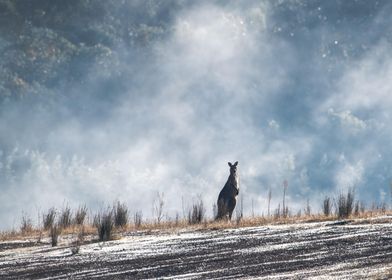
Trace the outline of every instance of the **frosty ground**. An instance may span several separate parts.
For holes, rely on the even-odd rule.
[[[16,240],[0,242],[0,279],[93,279],[97,278],[112,279],[144,279],[149,278],[212,279],[248,278],[270,279],[392,279],[392,216],[386,216],[369,220],[355,220],[342,223],[326,222],[302,223],[226,229],[209,228],[129,232],[122,235],[120,239],[108,242],[88,242],[80,247],[79,253],[71,253],[70,243],[75,237],[71,235],[61,237],[60,246],[51,248],[50,239],[43,239],[39,244],[35,239]]]

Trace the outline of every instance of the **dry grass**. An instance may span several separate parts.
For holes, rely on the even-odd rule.
[[[135,232],[139,231],[148,233],[153,231],[174,232],[180,230],[214,230],[234,228],[261,226],[267,225],[288,224],[316,222],[335,221],[339,218],[337,215],[326,216],[321,213],[313,215],[289,216],[285,218],[272,216],[268,217],[259,216],[253,217],[244,217],[238,221],[234,219],[231,221],[220,220],[216,221],[213,219],[206,219],[199,224],[190,225],[188,219],[179,219],[157,222],[144,220],[140,225],[128,224],[122,228],[113,229],[113,239],[119,239],[124,233],[131,232]],[[356,215],[352,215],[346,218],[352,220],[352,224],[375,223],[390,223],[392,218],[382,218],[382,216],[392,216],[392,210],[387,211],[367,211]],[[50,230],[46,230],[33,228],[29,233],[15,230],[0,232],[0,241],[4,241],[22,239],[34,239],[39,240],[41,236],[49,237]],[[66,228],[62,229],[61,235],[67,235],[79,233],[82,226],[84,235],[97,236],[97,228],[91,224],[82,225],[72,225]]]
[[[66,234],[74,234],[82,229],[86,235],[91,235],[96,234],[97,228],[92,225],[74,225],[62,230],[63,233]]]
[[[0,241],[7,241],[11,240],[20,239],[23,237],[23,234],[20,232],[13,230],[9,230],[11,231],[4,231],[0,233]],[[30,235],[33,234],[34,231],[33,229],[33,232],[30,232]]]
[[[314,214],[316,215],[302,216],[290,216],[286,218],[281,217],[276,219],[274,216],[268,217],[244,217],[238,223],[234,218],[232,221],[220,220],[206,220],[199,224],[190,225],[187,219],[181,219],[177,221],[164,221],[159,223],[153,222],[145,222],[137,227],[134,225],[129,225],[124,229],[114,231],[117,233],[122,232],[145,231],[149,232],[150,231],[160,230],[165,231],[174,231],[183,229],[196,230],[213,230],[235,228],[260,226],[269,225],[284,224],[307,223],[316,222],[337,221],[337,215],[332,215],[327,217],[323,214]],[[381,213],[371,213],[367,212],[360,214],[357,216],[352,215],[348,219],[353,220],[353,223],[358,222],[364,223],[368,218],[370,223],[371,222],[378,223],[389,222],[392,220],[387,218],[383,219],[370,219],[371,218],[380,217],[386,215],[392,215],[392,211],[389,212]]]
[[[19,231],[13,230],[0,232],[0,241],[19,240],[17,239],[23,240],[27,239],[32,240],[37,240],[37,241],[43,236],[48,237],[50,233],[50,229],[46,230],[37,228],[33,228],[30,232],[27,233]],[[74,225],[67,228],[63,229],[62,228],[61,235],[63,235],[75,234],[75,232],[78,232],[81,226],[78,225]],[[96,234],[96,228],[91,225],[87,225],[83,227],[85,228],[84,233],[88,235],[92,235]]]

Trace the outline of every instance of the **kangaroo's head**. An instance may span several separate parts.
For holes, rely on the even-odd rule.
[[[238,162],[237,160],[233,165],[231,162],[228,162],[228,164],[230,168],[230,174],[235,176],[237,172],[237,168]]]

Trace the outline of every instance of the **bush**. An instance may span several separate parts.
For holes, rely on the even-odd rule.
[[[43,215],[43,225],[45,230],[47,230],[51,228],[54,224],[56,216],[56,212],[55,208],[50,208],[47,213]]]
[[[26,214],[22,214],[21,231],[23,234],[31,232],[33,229],[32,220]]]
[[[108,241],[112,239],[112,234],[114,226],[113,211],[108,210],[104,213],[99,214],[94,217],[94,224],[97,228],[98,233],[99,241]]]
[[[331,200],[330,197],[328,197],[326,196],[323,201],[323,213],[326,217],[330,216],[332,208]]]
[[[60,226],[59,228],[57,225],[52,225],[51,229],[50,227],[50,231],[51,243],[52,247],[57,246],[58,242],[58,238],[61,232]]]
[[[139,228],[141,226],[142,222],[142,213],[141,211],[137,211],[136,213],[135,211],[134,218],[134,223],[136,228]]]
[[[124,227],[127,225],[128,221],[128,209],[125,204],[121,204],[119,201],[113,208],[114,215],[114,219],[115,227]]]
[[[309,199],[307,199],[306,208],[304,210],[304,214],[309,217],[310,215],[311,217],[311,208]]]
[[[338,196],[337,201],[337,208],[336,206],[337,211],[337,215],[339,219],[343,218],[347,218],[351,215],[353,210],[355,193],[353,188],[351,188],[347,191],[347,195],[341,192]]]
[[[199,200],[197,203],[193,204],[192,208],[189,210],[188,215],[188,223],[191,224],[197,224],[201,223],[204,217],[205,213],[205,209],[202,200]]]
[[[71,224],[71,210],[69,206],[67,205],[62,211],[59,221],[59,226],[63,228],[66,228],[70,226]]]
[[[87,216],[87,208],[84,204],[84,206],[79,206],[75,214],[74,221],[73,223],[76,225],[83,225],[85,220]]]
[[[274,214],[274,219],[279,219],[281,216],[281,208],[280,203],[279,203],[277,208],[275,209]]]
[[[79,231],[77,237],[76,241],[74,242],[73,243],[70,249],[71,249],[72,256],[73,255],[78,254],[80,250],[80,246],[84,243],[85,231],[84,227],[82,226]]]
[[[360,214],[360,201],[357,200],[355,203],[354,208],[354,215],[357,216]]]

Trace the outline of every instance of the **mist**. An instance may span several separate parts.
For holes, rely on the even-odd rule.
[[[228,162],[239,161],[240,190],[246,215],[250,213],[252,203],[256,214],[267,213],[267,192],[272,189],[272,208],[281,201],[284,180],[288,181],[288,205],[294,212],[305,208],[308,198],[314,211],[321,211],[321,198],[355,186],[357,198],[367,201],[388,202],[392,148],[390,143],[391,119],[390,113],[392,81],[391,31],[392,21],[389,16],[392,6],[389,1],[244,1],[240,4],[235,1],[170,1],[163,4],[146,1],[110,2],[96,4],[103,16],[99,19],[90,14],[81,17],[97,34],[81,33],[81,44],[66,36],[60,40],[62,22],[39,21],[28,14],[20,36],[16,39],[2,31],[0,38],[0,48],[3,52],[0,110],[0,229],[18,228],[23,210],[35,219],[39,213],[51,207],[87,205],[92,210],[100,209],[117,200],[126,203],[132,212],[141,210],[146,218],[152,217],[153,200],[158,192],[165,194],[164,214],[171,218],[200,197],[206,205],[208,215],[212,216],[212,207],[229,174]],[[19,41],[31,38],[34,54]],[[50,55],[44,52],[58,41],[62,45]],[[48,4],[42,0],[42,11],[48,11],[43,17],[50,16]],[[19,62],[30,62],[30,68]],[[116,25],[120,31],[111,33]],[[88,4],[81,8],[89,10]]]

